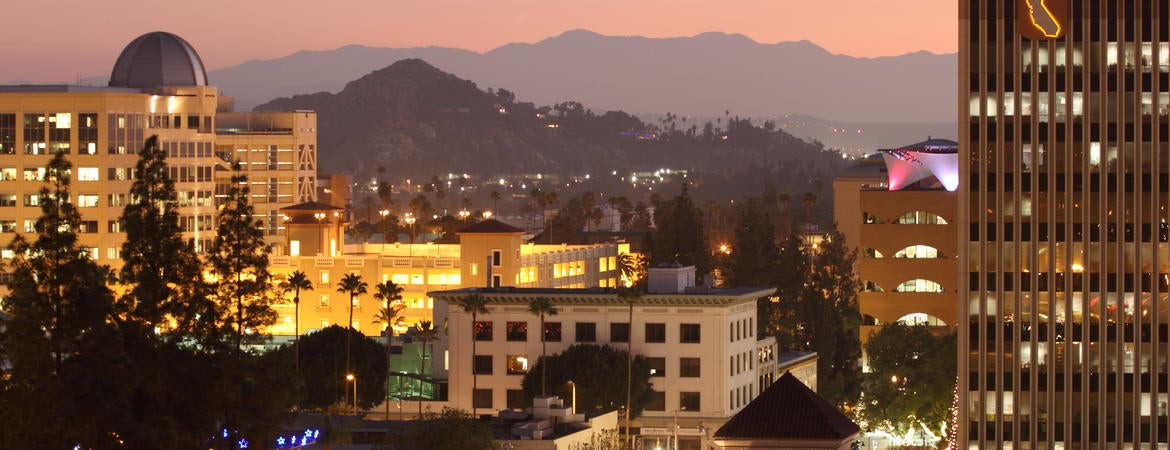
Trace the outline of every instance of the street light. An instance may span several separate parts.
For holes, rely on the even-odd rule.
[[[416,219],[412,213],[408,211],[404,220],[410,227],[410,256],[413,256],[413,249],[414,237],[415,231],[414,226]]]
[[[351,373],[346,375],[345,380],[353,382],[353,409],[355,416],[357,413],[357,380],[354,374]]]
[[[483,218],[486,219],[491,219],[492,215],[493,215],[492,211],[488,210],[490,211],[484,211],[483,214]]]
[[[470,215],[471,213],[465,209],[463,209],[458,212],[458,215],[462,221],[466,221]]]

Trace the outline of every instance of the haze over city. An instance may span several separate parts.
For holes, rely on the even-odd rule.
[[[176,33],[197,47],[209,71],[252,60],[278,58],[302,50],[327,50],[351,44],[394,48],[440,46],[484,52],[512,42],[536,42],[572,29],[587,29],[604,35],[660,37],[690,36],[711,31],[742,34],[760,43],[808,40],[833,53],[862,57],[892,56],[919,51],[955,53],[957,4],[944,1],[902,0],[876,2],[867,0],[792,1],[788,0],[676,0],[560,2],[529,0],[482,1],[478,0],[412,0],[391,2],[347,0],[327,4],[302,0],[288,2],[212,0],[190,9],[170,2],[136,2],[120,0],[104,2],[78,2],[53,15],[55,32],[46,33],[42,25],[33,20],[10,21],[0,42],[0,56],[10,62],[0,67],[0,83],[19,80],[33,83],[74,82],[79,78],[109,75],[110,64],[121,47],[143,33],[160,29]],[[45,13],[45,6],[35,2],[16,2],[5,7],[7,17],[34,17]]]

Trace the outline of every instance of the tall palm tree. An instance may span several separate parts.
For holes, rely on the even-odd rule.
[[[540,322],[540,337],[542,349],[541,360],[543,361],[546,355],[545,317],[556,315],[558,311],[551,299],[544,297],[536,297],[529,302],[528,311],[533,314],[539,316]],[[541,364],[542,368],[541,389],[541,394],[543,397],[546,393],[547,364]]]
[[[477,377],[474,365],[475,356],[477,349],[475,331],[476,324],[479,314],[487,314],[488,310],[486,306],[488,301],[486,298],[478,294],[472,294],[456,300],[457,304],[463,312],[471,315],[472,367],[473,380],[472,393],[472,410],[474,415],[476,409],[474,406],[474,393],[477,388]]]
[[[638,281],[638,261],[631,253],[620,253],[616,260],[617,269],[621,278],[625,278],[630,286]]]
[[[353,326],[353,307],[357,298],[367,292],[368,283],[364,282],[360,274],[348,273],[339,282],[337,286],[337,292],[344,293],[349,296],[348,315],[347,327],[352,330]],[[353,331],[347,331],[346,338],[346,358],[345,373],[343,375],[352,373],[351,364],[351,343]]]
[[[401,293],[403,288],[390,281],[376,285],[375,298],[384,302],[384,306],[380,307],[374,318],[374,323],[385,324],[386,345],[387,383],[389,387],[391,367],[392,341],[395,334],[395,326],[402,326],[405,319],[403,312],[405,306],[400,302],[402,298]],[[388,398],[385,404],[387,421],[389,419],[389,403]],[[390,390],[386,389],[388,395]]]
[[[498,207],[498,201],[502,196],[499,191],[493,191],[490,193],[490,197],[493,203],[493,211],[499,214]]]
[[[433,323],[428,320],[421,320],[413,326],[415,336],[422,342],[422,356],[420,364],[420,377],[425,378],[427,373],[429,348],[430,343],[438,340],[438,329],[434,327]],[[419,398],[419,412],[420,418],[422,413],[422,396],[420,387]]]
[[[313,291],[313,286],[311,281],[303,271],[298,270],[291,273],[284,282],[284,289],[291,289],[294,293],[293,301],[295,306],[294,327],[294,343],[295,367],[299,373],[299,315],[300,291]]]
[[[628,304],[628,322],[629,326],[627,338],[627,381],[625,441],[630,445],[630,429],[632,409],[632,363],[633,359],[632,348],[632,334],[633,324],[632,320],[634,305],[640,300],[642,293],[636,288],[624,287],[618,289],[618,296]]]

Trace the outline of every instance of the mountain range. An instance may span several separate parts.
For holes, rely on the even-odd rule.
[[[401,59],[417,58],[484,88],[503,88],[539,105],[575,100],[595,109],[712,117],[728,113],[752,118],[796,114],[846,122],[954,123],[957,113],[957,57],[953,54],[911,53],[894,57],[862,58],[833,54],[808,41],[761,44],[739,34],[710,33],[678,38],[651,38],[632,36],[608,36],[576,29],[535,43],[512,43],[484,53],[442,47],[382,48],[353,45],[326,51],[303,51],[272,60],[255,60],[210,72],[208,78],[226,94],[235,97],[238,109],[246,109],[277,97],[316,92],[338,92],[346,83]]]

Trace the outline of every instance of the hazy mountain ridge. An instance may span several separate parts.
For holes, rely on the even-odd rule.
[[[734,182],[726,183],[728,190],[741,187],[733,184],[780,180],[795,192],[812,190],[817,181],[829,180],[844,165],[839,155],[780,131],[769,131],[729,116],[708,128],[703,124],[675,117],[657,126],[620,111],[594,112],[577,102],[563,102],[547,107],[519,101],[508,91],[484,92],[475,85],[417,59],[407,59],[350,82],[337,94],[324,92],[280,98],[256,108],[263,111],[317,110],[318,116],[319,161],[323,173],[353,173],[359,178],[372,175],[381,166],[388,176],[418,177],[434,173],[469,173],[479,175],[527,173],[583,174],[657,169],[663,167],[691,170]],[[643,140],[626,132],[651,132],[660,131]]]
[[[651,113],[668,111],[682,115],[712,115],[727,110],[742,116],[772,116],[780,114],[798,114],[856,122],[949,122],[956,118],[957,56],[917,52],[894,57],[862,58],[832,54],[808,41],[760,44],[742,35],[705,33],[691,37],[651,38],[632,36],[606,36],[583,30],[574,30],[534,43],[511,43],[484,53],[438,47],[395,49],[352,45],[329,51],[301,51],[280,59],[251,61],[209,73],[210,80],[245,109],[271,98],[321,91],[338,92],[345,83],[401,59],[418,58],[484,87],[504,88],[538,104],[551,104],[570,99],[599,108]]]

